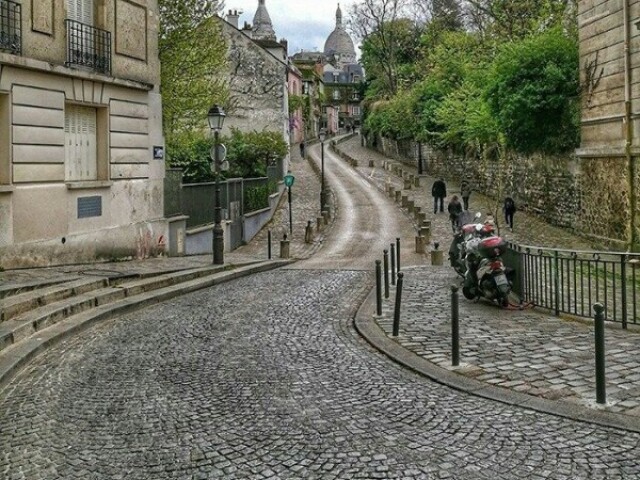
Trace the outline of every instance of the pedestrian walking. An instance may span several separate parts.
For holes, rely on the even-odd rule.
[[[514,217],[516,210],[516,206],[515,202],[511,196],[507,196],[504,201],[503,209],[505,217],[505,222],[509,227],[511,231],[513,231]]]
[[[303,158],[305,158],[305,144],[304,140],[302,141],[301,141],[299,145],[300,151],[300,156]]]
[[[452,227],[454,234],[459,226],[460,218],[463,212],[463,208],[457,195],[454,195],[451,199],[447,207],[448,212]]]
[[[469,200],[472,190],[470,181],[466,179],[463,179],[460,185],[460,193],[463,203],[463,207],[466,212],[469,208]]]
[[[432,194],[434,201],[434,214],[438,213],[438,204],[440,213],[444,212],[444,199],[447,195],[446,189],[446,185],[443,179],[440,178],[434,182],[432,186]]]

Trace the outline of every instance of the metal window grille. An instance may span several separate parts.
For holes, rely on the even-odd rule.
[[[111,73],[111,32],[105,31],[83,23],[68,19],[65,20],[67,36],[67,60],[65,66],[75,65],[90,68],[100,73],[108,75]]]
[[[22,42],[21,33],[21,4],[8,0],[0,0],[0,51],[3,51],[18,55],[21,55],[21,46]]]

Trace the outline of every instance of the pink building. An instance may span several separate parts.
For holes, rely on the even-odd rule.
[[[287,78],[288,84],[289,106],[289,138],[290,144],[299,143],[304,140],[304,123],[301,106],[297,106],[294,111],[293,109],[296,104],[294,99],[303,99],[303,82],[302,73],[291,61],[288,66],[288,73]]]

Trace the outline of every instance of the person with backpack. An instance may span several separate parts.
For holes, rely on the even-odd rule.
[[[512,232],[513,230],[514,215],[516,211],[516,206],[515,202],[511,196],[507,196],[504,201],[503,209],[504,211],[506,224],[507,224]]]
[[[449,215],[452,227],[454,234],[460,226],[460,217],[463,212],[463,208],[461,203],[457,195],[453,195],[453,196],[448,204],[447,208]]]

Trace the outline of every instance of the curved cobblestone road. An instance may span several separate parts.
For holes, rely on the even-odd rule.
[[[360,270],[330,270],[331,259],[324,257],[324,270],[308,268],[312,263],[244,278],[174,300],[109,322],[66,341],[37,358],[0,395],[0,479],[52,479],[344,479],[628,479],[640,476],[637,454],[640,436],[510,407],[457,392],[410,373],[373,351],[354,331],[350,321],[371,284],[371,272]],[[345,266],[346,254],[338,262]]]

